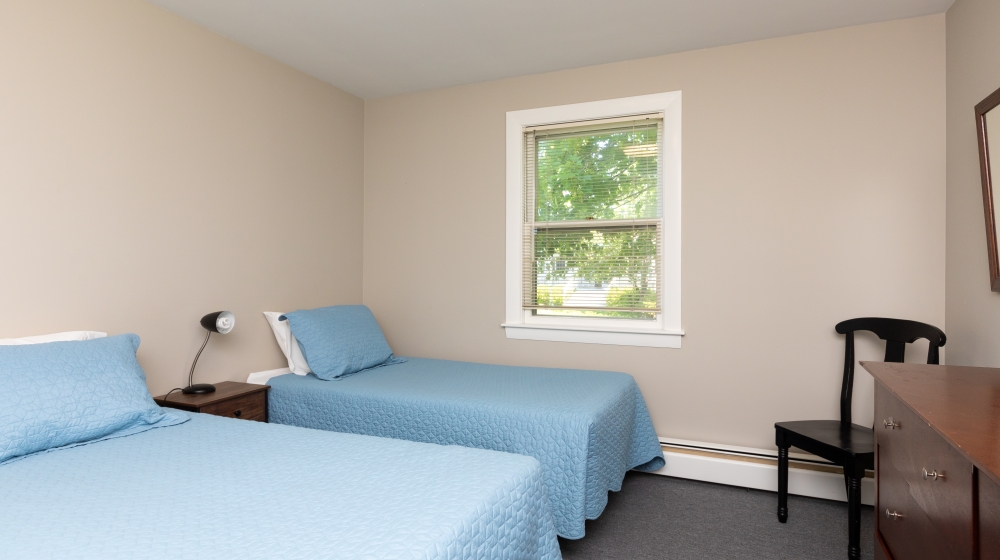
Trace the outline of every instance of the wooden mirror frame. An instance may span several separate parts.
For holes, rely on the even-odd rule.
[[[979,149],[983,199],[987,237],[987,246],[989,262],[991,291],[1000,292],[1000,256],[998,256],[998,245],[996,224],[995,203],[993,192],[988,138],[986,120],[986,114],[1000,105],[1000,88],[987,97],[975,107],[977,133]]]

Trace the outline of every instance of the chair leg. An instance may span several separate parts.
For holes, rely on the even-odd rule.
[[[787,505],[788,493],[788,446],[778,448],[778,518],[779,522],[784,523],[787,521],[788,511]]]
[[[848,558],[852,560],[860,559],[861,555],[860,550],[860,529],[861,507],[861,486],[862,478],[851,476],[849,480],[848,489],[848,509],[849,537]]]

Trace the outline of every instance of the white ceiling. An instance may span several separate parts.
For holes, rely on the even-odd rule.
[[[955,0],[425,0],[150,0],[157,5],[358,96],[368,98],[645,57],[807,32],[945,12]]]

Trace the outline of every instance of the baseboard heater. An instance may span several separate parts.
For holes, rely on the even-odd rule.
[[[654,473],[662,475],[776,492],[777,488],[777,451],[724,445],[661,437],[660,442],[666,461],[665,467]],[[846,490],[844,484],[842,468],[811,454],[793,452],[789,452],[789,490],[791,494],[846,502]],[[870,470],[862,482],[862,502],[870,505],[874,503],[874,481],[873,474]]]

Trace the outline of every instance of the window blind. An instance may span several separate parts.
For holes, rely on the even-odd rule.
[[[663,115],[645,115],[633,117],[525,128],[524,133],[524,184],[522,278],[523,308],[542,315],[596,316],[652,319],[661,308],[659,281],[662,222],[661,210],[662,164],[660,139],[663,132]]]

